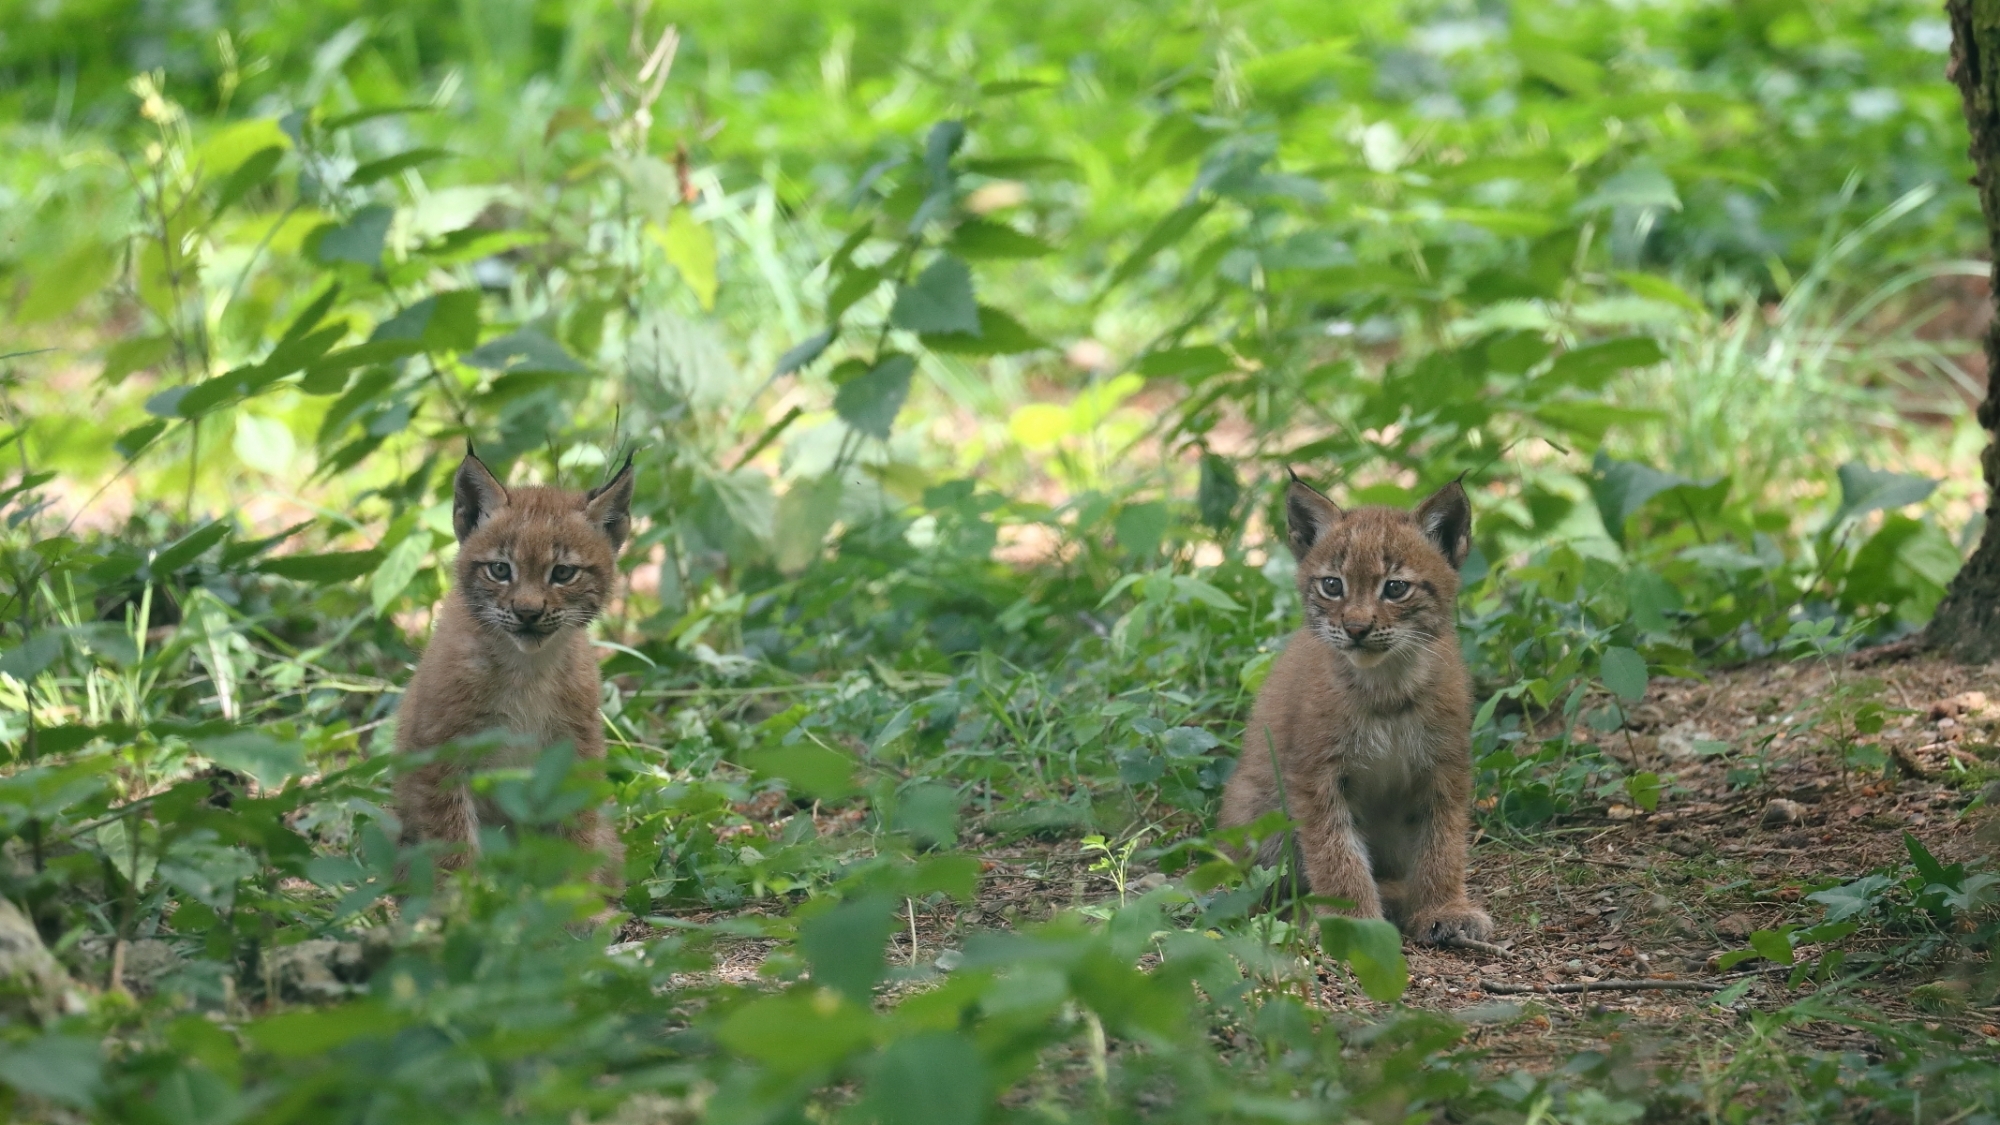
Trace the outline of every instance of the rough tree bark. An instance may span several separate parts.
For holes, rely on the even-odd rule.
[[[2000,316],[1989,324],[1984,343],[1988,377],[1986,393],[1975,417],[1992,436],[1980,460],[1987,489],[1986,521],[1979,546],[1954,580],[1923,636],[1924,645],[1967,663],[1983,663],[2000,658]],[[2000,298],[2000,0],[1947,0],[1946,9],[1954,35],[1947,75],[1959,88],[1970,135],[1970,153],[1996,271],[1991,290]]]

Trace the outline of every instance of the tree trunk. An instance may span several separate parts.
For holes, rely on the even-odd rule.
[[[1987,362],[1987,391],[1975,415],[1980,425],[1993,435],[1980,459],[1988,494],[1985,525],[1978,547],[1954,580],[1923,636],[1924,645],[1967,663],[1983,663],[2000,658],[2000,316],[1990,323],[1983,343]],[[2000,268],[2000,0],[1947,0],[1946,9],[1954,35],[1947,75],[1959,87],[1969,131],[1976,186],[1989,235],[1989,250],[1996,266]],[[1992,295],[2000,298],[2000,274],[1991,279]]]

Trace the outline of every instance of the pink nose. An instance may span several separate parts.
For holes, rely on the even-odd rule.
[[[1364,639],[1372,630],[1372,624],[1365,622],[1344,623],[1345,631],[1355,640]]]

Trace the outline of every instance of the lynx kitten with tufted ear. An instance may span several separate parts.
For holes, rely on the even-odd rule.
[[[505,824],[504,813],[469,790],[466,776],[475,769],[531,765],[546,747],[567,740],[584,760],[604,759],[599,669],[586,631],[611,594],[617,576],[616,557],[628,533],[634,474],[631,457],[607,483],[584,493],[540,486],[506,489],[469,448],[454,480],[453,526],[460,544],[454,587],[441,604],[433,636],[403,697],[397,721],[397,750],[411,754],[492,730],[506,733],[505,748],[477,762],[434,760],[401,775],[394,790],[405,841],[436,840],[452,845],[443,863],[461,865],[477,850],[479,824]],[[607,856],[599,881],[615,885],[623,861],[617,835],[600,809],[585,809],[563,828],[570,839]]]
[[[1470,799],[1470,687],[1454,625],[1460,566],[1468,553],[1471,516],[1468,496],[1456,481],[1409,512],[1375,506],[1346,511],[1294,477],[1287,494],[1287,516],[1305,622],[1274,663],[1253,709],[1237,769],[1225,789],[1220,826],[1241,826],[1282,808],[1294,823],[1296,841],[1282,836],[1265,841],[1257,858],[1268,866],[1290,857],[1311,894],[1346,899],[1360,918],[1389,918],[1416,940],[1440,944],[1488,937],[1492,920],[1466,897],[1464,886]]]

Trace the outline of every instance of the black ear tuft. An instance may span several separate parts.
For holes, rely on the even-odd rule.
[[[458,539],[461,543],[477,528],[508,503],[508,495],[504,487],[471,450],[471,443],[468,438],[468,451],[454,478],[453,526]]]
[[[1328,528],[1343,515],[1342,510],[1329,499],[1308,485],[1294,473],[1286,492],[1286,508],[1289,539],[1295,557],[1302,559]]]
[[[1424,501],[1416,511],[1415,518],[1424,535],[1431,541],[1455,570],[1462,565],[1470,549],[1471,508],[1468,495],[1459,480],[1454,480]]]
[[[602,528],[611,542],[615,551],[621,548],[629,532],[630,523],[629,508],[634,488],[635,475],[633,454],[628,452],[625,461],[611,479],[586,493],[585,511],[591,521]]]

